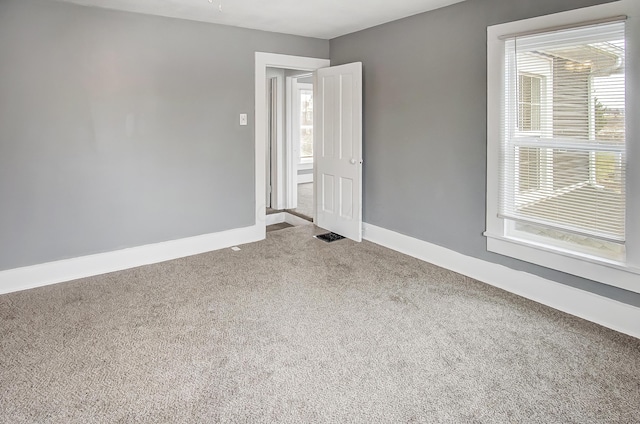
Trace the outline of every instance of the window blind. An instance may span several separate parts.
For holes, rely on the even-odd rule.
[[[505,90],[501,155],[499,217],[618,243],[625,243],[625,191],[625,22],[621,21],[514,37],[505,41]],[[557,231],[549,231],[550,236],[556,237]]]

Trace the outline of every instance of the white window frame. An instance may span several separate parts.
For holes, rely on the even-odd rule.
[[[485,235],[487,239],[487,250],[493,252],[635,292],[640,294],[640,123],[634,118],[640,110],[640,0],[624,0],[616,2],[487,27],[487,83],[488,87],[487,124],[487,224]],[[541,31],[546,29],[576,25],[623,15],[627,15],[626,26],[626,91],[627,185],[626,259],[622,260],[611,260],[529,238],[519,238],[509,234],[509,226],[511,221],[498,217],[499,207],[500,152],[504,129],[502,117],[504,108],[503,93],[505,81],[505,62],[504,36],[511,34]]]
[[[297,159],[298,169],[313,169],[313,156],[305,158],[301,157],[300,134],[301,128],[302,126],[300,120],[301,109],[300,92],[304,90],[313,92],[313,84],[309,83],[301,83],[294,81],[293,86],[293,97],[292,126],[293,130],[292,130],[294,142],[294,154]]]

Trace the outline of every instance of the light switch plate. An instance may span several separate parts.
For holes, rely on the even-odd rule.
[[[241,115],[240,113],[240,125],[242,126],[246,126],[247,124],[247,115],[246,113],[242,113]]]

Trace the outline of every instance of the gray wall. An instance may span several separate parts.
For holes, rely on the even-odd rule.
[[[254,169],[254,51],[260,51],[328,58],[329,41],[91,8],[42,0],[1,0],[0,13],[0,270],[253,225],[255,220]],[[240,128],[237,115],[248,112],[250,125]]]
[[[466,255],[501,264],[628,303],[640,307],[640,295],[491,253],[486,250],[486,240],[482,234],[485,229],[486,163],[486,26],[607,2],[595,0],[468,0],[451,6],[400,20],[331,40],[330,50],[332,66],[362,60],[364,68],[364,199],[363,214],[366,222],[448,248]]]

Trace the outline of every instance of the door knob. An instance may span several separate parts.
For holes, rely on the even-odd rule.
[[[356,164],[356,160],[353,158],[350,159],[350,164]]]

